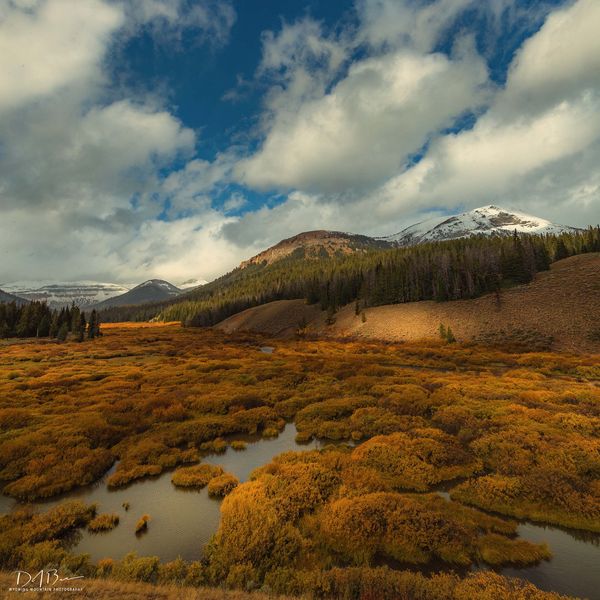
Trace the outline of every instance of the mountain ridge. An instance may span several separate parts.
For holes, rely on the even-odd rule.
[[[165,280],[155,279],[151,279],[145,281],[126,292],[90,306],[89,308],[97,310],[121,306],[145,304],[146,303],[158,302],[176,297],[182,294],[183,290],[177,287]]]
[[[408,227],[393,235],[380,238],[400,246],[407,246],[434,241],[441,241],[477,235],[511,235],[515,232],[522,234],[534,234],[539,235],[581,231],[580,228],[557,224],[545,219],[517,210],[507,209],[493,205],[487,205],[454,215],[433,218],[422,221]]]

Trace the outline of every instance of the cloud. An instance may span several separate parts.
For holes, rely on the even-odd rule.
[[[129,194],[146,189],[144,182],[151,182],[156,168],[181,152],[192,151],[196,135],[190,130],[185,128],[169,113],[123,100],[104,106],[95,106],[81,114],[81,107],[61,98],[20,114],[15,120],[0,125],[0,140],[12,140],[3,149],[0,165],[0,192],[4,208],[11,206],[24,208],[34,206],[39,210],[49,210],[59,205],[75,213],[92,203],[95,214],[105,214],[113,209],[115,202],[127,206]]]
[[[83,2],[73,2],[69,0],[56,0],[16,4],[3,0],[0,4],[0,112],[40,99],[73,84],[87,84],[101,77],[100,66],[109,38],[124,23],[124,15],[118,7],[98,0],[87,0]]]
[[[347,75],[328,94],[304,102],[295,110],[279,107],[260,150],[253,156],[237,165],[236,173],[245,184],[260,188],[294,188],[326,192],[340,192],[350,187],[364,188],[398,172],[411,153],[417,152],[425,143],[430,135],[449,125],[465,111],[476,109],[487,97],[487,73],[485,65],[471,52],[465,52],[453,59],[441,54],[420,54],[410,51],[398,51],[383,56],[361,60],[351,66]]]
[[[201,36],[215,36],[222,43],[235,16],[229,3],[147,2],[143,3],[93,0],[78,3],[65,0],[0,0],[0,247],[3,281],[26,277],[47,279],[49,272],[62,279],[99,277],[133,282],[154,268],[158,277],[161,261],[169,262],[162,253],[142,259],[140,249],[159,247],[179,253],[182,240],[168,240],[186,230],[189,248],[199,243],[188,239],[208,240],[224,217],[199,203],[193,219],[182,220],[181,230],[159,219],[165,199],[173,192],[164,187],[162,170],[193,156],[197,134],[186,126],[155,99],[129,95],[111,87],[109,73],[105,72],[106,58],[115,43],[147,26],[155,34],[191,27]],[[156,235],[156,247],[149,236]],[[160,31],[153,25],[162,22]]]
[[[431,52],[443,32],[461,12],[475,4],[475,0],[437,0],[433,2],[427,3],[421,1],[409,2],[394,0],[358,0],[356,8],[361,22],[361,27],[358,35],[360,40],[375,48],[410,48],[425,53]]]
[[[262,35],[262,56],[253,81],[241,80],[239,88],[265,92],[257,126],[244,132],[249,147],[222,147],[212,160],[195,154],[200,134],[187,127],[161,99],[114,86],[107,68],[112,50],[138,35],[149,35],[169,49],[179,49],[183,34],[214,49],[228,42],[236,16],[231,2],[174,0],[0,0],[0,279],[95,278],[129,282],[154,277],[170,279],[213,278],[267,246],[303,230],[327,228],[377,235],[390,234],[430,213],[494,203],[519,207],[566,224],[584,225],[598,220],[600,193],[600,48],[595,26],[600,20],[600,6],[596,0],[579,0],[552,11],[540,29],[521,45],[505,79],[490,81],[488,53],[503,53],[507,23],[520,32],[535,30],[551,5],[544,1],[526,7],[513,0],[482,3],[471,0],[357,0],[355,16],[332,28],[307,17]],[[286,191],[276,206],[256,206],[257,190]],[[454,127],[468,116],[468,128]]]
[[[139,26],[151,28],[156,36],[169,40],[180,37],[182,31],[192,28],[195,30],[195,41],[208,44],[215,47],[223,46],[229,39],[229,35],[237,17],[236,12],[229,0],[125,0],[122,4],[129,18],[128,20],[132,27]]]
[[[549,16],[541,30],[533,37],[525,42],[511,66],[506,91],[501,100],[503,110],[524,111],[532,111],[541,110],[558,102],[578,97],[583,91],[600,89],[600,37],[597,32],[600,21],[600,4],[594,0],[580,0],[572,6],[556,11]]]
[[[422,161],[411,169],[391,179],[372,195],[370,201],[378,205],[382,215],[395,213],[402,207],[420,204],[422,208],[441,206],[474,206],[493,202],[539,209],[545,216],[554,217],[570,224],[584,225],[594,220],[590,203],[597,190],[597,170],[591,165],[600,163],[600,79],[598,69],[597,39],[588,23],[598,22],[600,7],[594,1],[581,0],[572,6],[552,14],[538,33],[526,42],[511,66],[505,89],[498,91],[490,108],[477,122],[472,130],[442,137],[433,144]],[[589,164],[589,170],[573,169],[576,164]],[[565,57],[557,58],[557,52],[564,48]],[[546,207],[540,195],[543,189],[546,200]],[[554,187],[551,191],[546,184],[551,180]]]

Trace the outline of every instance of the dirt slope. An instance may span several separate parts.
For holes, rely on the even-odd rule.
[[[355,315],[354,305],[346,306],[337,313],[334,325],[326,325],[324,313],[314,306],[306,306],[302,300],[278,301],[244,311],[227,319],[216,326],[226,331],[249,330],[284,337],[293,335],[303,319],[309,324],[308,331],[319,335],[360,337],[387,340],[415,340],[439,337],[438,329],[440,324],[450,325],[459,342],[483,338],[500,339],[513,336],[514,332],[525,331],[531,336],[553,336],[552,348],[575,351],[600,351],[600,264],[600,253],[571,257],[553,264],[550,271],[539,274],[532,283],[503,291],[499,299],[493,294],[474,299],[441,303],[430,301],[375,307],[366,310],[366,321]]]

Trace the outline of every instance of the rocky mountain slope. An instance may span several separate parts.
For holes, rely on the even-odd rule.
[[[392,247],[391,243],[385,240],[373,238],[366,236],[335,231],[316,230],[302,233],[282,241],[253,257],[241,263],[240,268],[258,264],[271,264],[283,258],[292,256],[296,258],[322,258],[345,255],[355,252],[362,252],[372,249],[378,249]]]

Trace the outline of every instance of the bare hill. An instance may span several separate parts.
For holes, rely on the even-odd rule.
[[[393,341],[438,338],[440,322],[450,326],[459,341],[471,341],[476,340],[498,342],[517,340],[548,340],[552,337],[552,348],[573,351],[600,351],[600,253],[595,253],[571,257],[553,264],[550,271],[540,273],[532,283],[503,291],[499,296],[489,294],[476,299],[447,302],[426,301],[369,308],[365,311],[366,320],[356,315],[354,305],[344,307],[335,316],[335,323],[327,326],[325,314],[315,306],[308,306],[301,300],[278,301],[243,311],[221,322],[217,327],[226,331],[248,330],[286,337],[294,334],[301,322],[308,323],[308,331],[318,335],[360,337]]]
[[[330,257],[351,254],[355,252],[364,252],[371,249],[379,249],[392,247],[392,243],[381,239],[377,239],[362,235],[331,231],[320,230],[304,232],[282,241],[253,257],[241,263],[240,268],[244,268],[251,265],[271,264],[286,257],[293,256],[304,259]]]

